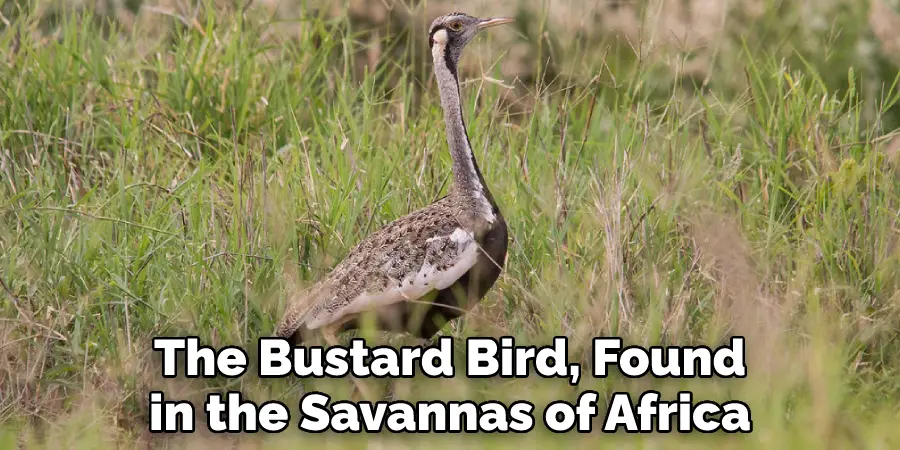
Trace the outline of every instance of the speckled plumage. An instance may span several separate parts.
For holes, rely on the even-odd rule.
[[[428,206],[396,220],[372,234],[357,245],[332,271],[328,276],[300,298],[291,302],[276,332],[278,336],[289,337],[302,325],[312,329],[344,322],[346,328],[351,328],[357,324],[347,324],[357,318],[356,314],[346,315],[340,314],[363,294],[396,290],[414,282],[409,276],[417,273],[427,265],[433,266],[436,275],[458,263],[466,252],[477,251],[484,264],[497,265],[497,272],[504,261],[492,261],[480,248],[489,229],[487,224],[473,215],[466,199],[453,193]],[[379,316],[382,328],[397,331],[406,329],[408,324],[401,318],[389,317],[402,312],[387,307]],[[452,237],[462,229],[468,234],[460,243]],[[458,316],[459,311],[448,311],[450,318]]]
[[[406,331],[421,337],[430,338],[448,321],[458,316],[482,298],[498,277],[503,266],[507,248],[507,231],[505,222],[477,166],[466,134],[460,106],[456,62],[462,48],[477,31],[494,23],[457,13],[436,19],[429,34],[447,130],[447,138],[453,161],[454,183],[449,194],[434,203],[396,220],[364,239],[332,271],[328,276],[304,294],[290,301],[275,335],[301,341],[306,332],[322,328],[349,329],[358,327],[361,314],[371,311],[375,313],[378,327],[385,330]]]

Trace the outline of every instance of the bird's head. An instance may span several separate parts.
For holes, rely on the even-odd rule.
[[[436,56],[440,53],[455,64],[458,60],[465,45],[480,31],[493,26],[509,23],[514,20],[510,18],[495,18],[481,19],[462,13],[451,13],[437,18],[432,22],[429,32],[429,45]]]

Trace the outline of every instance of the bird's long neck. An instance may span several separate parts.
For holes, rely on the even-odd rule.
[[[459,195],[464,195],[473,199],[480,212],[489,222],[493,222],[495,204],[478,167],[468,137],[463,117],[460,96],[460,92],[455,58],[451,57],[443,45],[435,43],[432,48],[434,63],[434,69],[439,90],[446,128],[447,140],[453,163],[452,169],[454,177],[454,184],[452,188]]]

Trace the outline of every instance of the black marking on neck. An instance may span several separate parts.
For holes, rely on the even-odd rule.
[[[457,64],[452,57],[450,49],[451,48],[450,41],[451,40],[450,33],[452,32],[443,25],[437,25],[429,32],[429,48],[432,49],[435,43],[434,36],[438,31],[443,30],[447,33],[447,42],[444,44],[443,55],[446,66],[458,84]]]
[[[449,52],[445,51],[445,61],[456,82],[457,92],[458,115],[461,125],[469,155],[470,160],[480,186],[480,191],[487,199],[496,214],[497,207],[493,197],[490,192],[485,181],[474,154],[474,150],[470,139],[463,109],[463,103],[456,65],[449,56]]]
[[[457,63],[452,57],[450,50],[449,41],[445,47],[443,53],[444,60],[447,67],[450,72],[454,78],[457,85],[458,93],[459,95],[459,80],[457,70]]]
[[[456,63],[451,56],[449,51],[449,47],[445,47],[444,54],[444,58],[447,68],[453,77],[457,88],[457,94],[458,116],[461,123],[464,136],[471,160],[477,174],[481,177],[481,174],[477,165],[468,132],[464,114],[461,90]]]
[[[437,32],[441,30],[445,30],[447,32],[448,36],[448,42],[449,40],[449,35],[450,31],[446,26],[442,25],[438,25],[429,31],[429,48],[433,48],[433,46],[435,42],[434,37]]]
[[[429,36],[429,48],[433,48],[434,42],[434,36],[436,32],[442,29],[446,29],[442,25],[438,25],[430,31]]]
[[[461,90],[458,73],[458,65],[452,54],[449,34],[450,32],[444,25],[439,25],[430,31],[429,36],[429,45],[432,50],[435,43],[434,37],[437,32],[443,29],[448,35],[448,40],[443,49],[443,57],[446,68],[452,76],[457,88],[457,98],[458,116],[467,148],[469,160],[474,171],[475,178],[476,186],[479,186],[479,192],[485,197],[491,208],[493,214],[497,214],[498,208],[492,195],[486,184],[485,180],[476,160],[470,139],[468,133],[466,122],[464,117]]]

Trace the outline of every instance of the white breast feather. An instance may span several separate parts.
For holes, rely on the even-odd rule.
[[[458,227],[450,236],[438,236],[430,238],[426,242],[432,242],[436,240],[447,239],[457,244],[457,257],[455,263],[440,272],[427,260],[416,273],[410,273],[401,280],[390,280],[389,289],[376,293],[363,292],[347,305],[330,314],[319,316],[306,325],[310,329],[315,329],[335,322],[345,315],[359,313],[406,300],[416,300],[433,290],[441,290],[449,287],[476,264],[478,253],[478,246],[471,234]]]

